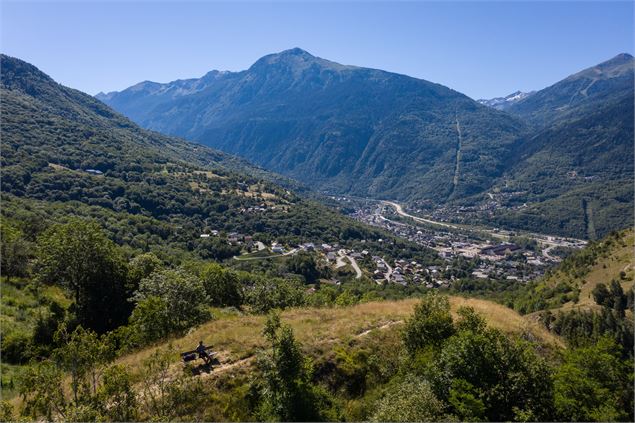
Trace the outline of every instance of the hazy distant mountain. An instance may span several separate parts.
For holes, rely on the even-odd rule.
[[[490,99],[482,99],[476,100],[481,104],[494,108],[498,110],[505,110],[514,104],[530,96],[535,93],[535,91],[529,92],[525,92],[517,91],[504,97],[498,97]]]
[[[439,84],[380,70],[343,65],[319,58],[297,48],[263,57],[247,70],[240,72],[211,72],[199,79],[180,80],[165,84],[143,82],[121,92],[98,96],[105,102],[147,128],[188,138],[246,158],[264,167],[309,183],[314,187],[335,192],[402,199],[427,198],[438,201],[473,194],[487,188],[493,179],[501,174],[506,156],[524,128],[521,121],[479,104],[466,96]],[[457,122],[462,135],[460,141]]]

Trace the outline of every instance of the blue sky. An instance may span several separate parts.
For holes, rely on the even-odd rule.
[[[181,78],[199,77],[211,70],[244,70],[263,55],[298,46],[318,56],[342,63],[378,68],[422,78],[449,86],[474,98],[501,96],[519,89],[524,91],[543,88],[577,71],[610,58],[621,52],[633,53],[633,2],[442,2],[259,2],[179,2],[159,1],[64,2],[44,1],[35,2],[2,0],[0,50],[4,53],[29,61],[63,84],[94,94],[100,91],[120,90],[142,80],[165,82]]]

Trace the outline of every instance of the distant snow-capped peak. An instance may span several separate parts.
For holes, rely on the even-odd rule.
[[[482,99],[476,100],[482,104],[499,110],[503,110],[507,108],[513,104],[518,102],[532,95],[535,91],[529,92],[525,92],[517,91],[504,97],[498,97],[490,99]]]

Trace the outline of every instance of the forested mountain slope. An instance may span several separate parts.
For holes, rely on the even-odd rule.
[[[633,55],[622,53],[606,61],[576,73],[515,103],[507,109],[510,113],[524,117],[540,127],[569,115],[588,111],[599,104],[613,101],[626,94],[632,95],[633,87]]]
[[[632,226],[633,218],[634,157],[633,140],[634,132],[633,59],[630,55],[622,54],[606,62],[578,73],[521,101],[510,108],[510,112],[530,120],[536,129],[516,145],[507,171],[494,189],[511,193],[510,205],[528,204],[529,208],[503,213],[499,221],[506,226],[524,228],[543,228],[545,232],[569,234],[596,240],[613,230]]]
[[[203,77],[161,84],[146,81],[125,90],[96,96],[145,127],[185,137],[247,158],[267,168],[309,183],[314,189],[378,198],[398,199],[431,207],[446,203],[457,206],[488,202],[491,194],[501,193],[502,205],[488,222],[511,227],[592,239],[628,225],[632,220],[633,143],[633,58],[624,53],[517,101],[503,112],[484,106],[448,88],[422,80],[378,70],[341,65],[313,56],[298,48],[263,57],[245,72],[211,72]]]
[[[367,227],[319,205],[300,198],[292,192],[268,181],[282,179],[237,159],[209,148],[142,129],[89,95],[60,85],[28,63],[3,55],[1,59],[2,73],[2,211],[4,216],[25,226],[32,238],[52,221],[61,221],[72,215],[96,218],[105,225],[114,241],[142,250],[155,249],[172,260],[184,252],[192,252],[205,258],[225,259],[237,253],[219,238],[199,238],[200,234],[211,230],[232,231],[261,236],[263,240],[336,242],[348,239],[386,239],[387,234]],[[263,213],[246,212],[250,207],[263,208]]]
[[[297,179],[319,189],[342,193],[402,199],[425,198],[441,201],[481,192],[503,171],[505,158],[524,126],[519,120],[481,105],[464,95],[438,84],[384,71],[342,65],[322,59],[296,48],[263,57],[247,70],[240,72],[211,72],[199,79],[181,80],[163,84],[143,82],[118,93],[101,94],[97,97],[145,127],[197,141],[246,158],[264,167]]]

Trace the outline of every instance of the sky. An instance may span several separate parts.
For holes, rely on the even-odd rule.
[[[143,80],[162,82],[201,76],[212,69],[237,71],[246,69],[261,56],[299,46],[314,55],[345,64],[377,68],[421,78],[448,86],[476,99],[503,96],[518,90],[527,91],[544,88],[571,74],[625,52],[633,54],[633,5],[631,1],[613,2],[535,1],[531,2],[507,1],[483,2],[431,1],[389,2],[366,1],[330,2],[256,2],[94,1],[74,2],[40,1],[36,2],[0,0],[0,52],[31,62],[62,84],[93,94],[123,89]]]

